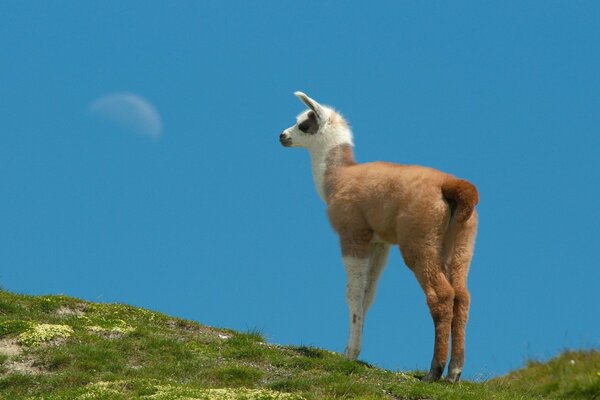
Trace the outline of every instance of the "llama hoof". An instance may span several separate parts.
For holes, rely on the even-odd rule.
[[[360,350],[349,348],[351,347],[346,347],[345,352],[344,350],[344,355],[347,359],[352,361],[357,359]]]
[[[459,382],[462,371],[457,369],[455,370],[450,370],[445,380],[446,382],[454,384]]]
[[[460,374],[459,374],[455,376],[450,376],[450,375],[445,378],[445,382],[452,384],[456,384],[459,383],[460,378]]]
[[[428,374],[421,379],[424,382],[435,382],[439,380],[441,376],[442,375],[432,374],[430,371]]]
[[[429,372],[426,376],[422,378],[422,381],[427,382],[433,382],[437,381],[441,378],[444,368],[444,366],[440,365],[435,362],[434,362]]]

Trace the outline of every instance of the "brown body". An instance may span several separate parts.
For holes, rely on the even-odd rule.
[[[468,316],[470,298],[466,284],[468,270],[473,250],[477,219],[474,209],[479,200],[476,188],[468,182],[431,168],[382,162],[355,164],[351,146],[341,145],[339,149],[332,150],[326,175],[326,198],[328,215],[333,228],[339,234],[342,255],[368,259],[373,242],[383,242],[398,245],[406,264],[414,273],[425,293],[435,325],[435,341],[431,380],[437,380],[443,371],[447,359],[450,335],[452,330],[452,362],[448,378],[456,382],[459,378],[460,372],[453,376],[452,369],[462,369],[464,358],[465,327]]]
[[[478,201],[476,188],[468,182],[434,169],[413,165],[402,165],[384,162],[357,164],[349,154],[352,150],[348,147],[345,151],[345,162],[328,168],[326,178],[326,200],[329,219],[334,229],[343,237],[350,236],[350,241],[355,241],[360,231],[371,240],[371,236],[388,243],[397,244],[408,251],[412,243],[422,238],[443,239],[448,229],[451,215],[455,215],[455,223],[463,224],[469,220]],[[365,256],[365,250],[359,242],[354,245],[350,243],[343,246],[344,255]],[[469,225],[476,224],[475,217]],[[444,241],[434,240],[439,244]]]

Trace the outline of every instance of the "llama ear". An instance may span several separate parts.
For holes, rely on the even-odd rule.
[[[317,102],[302,92],[298,91],[294,93],[294,94],[314,112],[319,120],[323,119],[323,118],[325,114],[322,106]]]

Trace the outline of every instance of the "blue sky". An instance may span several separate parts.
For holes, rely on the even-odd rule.
[[[7,290],[33,294],[66,294],[94,301],[125,302],[220,327],[261,330],[273,343],[313,345],[342,352],[347,336],[345,277],[336,240],[312,182],[307,152],[280,147],[278,136],[304,107],[292,94],[297,89],[342,111],[353,127],[358,161],[382,160],[432,166],[473,181],[480,190],[480,228],[469,281],[473,299],[468,333],[465,375],[474,378],[500,374],[521,365],[526,358],[547,358],[565,348],[600,347],[598,284],[600,148],[600,7],[597,2],[266,2],[147,2],[5,1],[0,4],[0,222],[0,284]],[[433,329],[422,292],[397,251],[392,251],[375,303],[367,319],[362,359],[390,369],[428,368],[432,353]],[[157,112],[160,133],[150,135],[134,121],[130,125],[90,110],[103,95],[133,94]]]

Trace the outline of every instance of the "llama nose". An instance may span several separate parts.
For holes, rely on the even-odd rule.
[[[285,131],[281,133],[279,137],[280,141],[280,142],[283,146],[287,147],[291,146],[292,142],[292,140],[288,133],[286,133]]]

